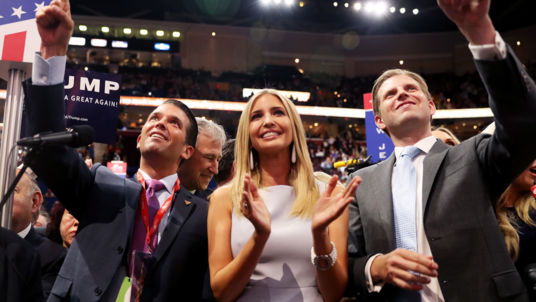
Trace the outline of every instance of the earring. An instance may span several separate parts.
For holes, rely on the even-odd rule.
[[[250,150],[249,158],[250,164],[250,170],[254,170],[254,159],[252,150]]]
[[[296,163],[296,150],[295,145],[294,143],[291,151],[291,163],[294,164]]]

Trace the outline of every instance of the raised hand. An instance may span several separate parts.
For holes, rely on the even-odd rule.
[[[317,202],[313,210],[312,225],[312,232],[323,232],[327,230],[328,225],[343,213],[347,206],[354,198],[355,191],[361,181],[361,177],[354,177],[346,187],[344,191],[332,196],[338,180],[336,175],[331,178],[327,188]]]
[[[257,234],[264,236],[268,236],[271,231],[271,217],[269,212],[263,200],[259,194],[256,186],[252,180],[249,174],[246,174],[244,182],[244,190],[242,197],[240,209],[242,214],[252,223],[255,229]]]
[[[37,26],[41,39],[41,54],[44,59],[47,59],[53,56],[61,56],[66,55],[69,40],[73,31],[74,23],[71,16],[69,0],[55,0],[50,3],[50,5],[36,12],[36,20]]]
[[[430,283],[430,277],[437,277],[437,273],[438,265],[433,260],[432,256],[427,256],[405,249],[397,249],[386,255],[379,255],[373,260],[370,271],[374,283],[382,281],[393,284],[403,289],[417,291],[422,289],[422,285]]]
[[[494,44],[495,30],[489,16],[490,0],[437,0],[438,4],[440,7],[450,20],[454,22],[470,43],[477,45],[486,44]]]

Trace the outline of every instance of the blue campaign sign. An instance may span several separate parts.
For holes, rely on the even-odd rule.
[[[363,95],[365,114],[365,127],[366,133],[367,151],[367,155],[372,156],[371,160],[374,162],[378,162],[387,159],[394,150],[394,146],[391,139],[384,131],[377,127],[374,121],[374,114],[372,108],[372,93],[367,93]]]
[[[95,130],[95,141],[101,143],[114,144],[116,141],[116,135],[118,120],[120,97],[119,89],[121,85],[121,76],[117,75],[79,70],[67,69],[65,76],[65,118],[67,127],[77,125],[91,125]]]

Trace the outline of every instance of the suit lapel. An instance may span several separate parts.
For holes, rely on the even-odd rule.
[[[375,220],[379,222],[376,226],[380,228],[379,232],[374,232],[374,236],[378,236],[379,234],[383,234],[378,242],[381,246],[382,250],[390,251],[395,245],[394,233],[393,212],[392,185],[391,185],[393,169],[395,162],[394,151],[389,158],[380,164],[376,173],[374,173],[374,180],[372,183],[374,186],[374,196],[371,198],[376,201],[376,202],[369,205],[374,214]],[[387,244],[384,247],[383,244]]]
[[[182,188],[175,195],[170,215],[169,216],[168,223],[162,235],[161,239],[156,248],[155,254],[154,254],[157,263],[169,248],[174,241],[182,226],[188,218],[191,213],[196,205],[186,198],[185,194],[186,190]]]
[[[133,234],[134,230],[134,225],[136,218],[136,213],[139,205],[140,195],[142,192],[142,185],[134,178],[129,180],[125,178],[124,194],[126,200],[125,201],[127,205],[125,208],[125,211],[123,215],[125,215],[125,225],[127,233],[127,238],[131,238]],[[130,251],[130,245],[126,248]]]
[[[423,162],[423,183],[422,208],[424,214],[426,209],[428,200],[430,195],[431,189],[440,166],[442,163],[449,149],[450,148],[446,145],[437,141],[436,141],[429,153],[426,156]]]

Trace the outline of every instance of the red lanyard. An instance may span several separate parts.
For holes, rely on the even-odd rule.
[[[149,223],[148,206],[146,194],[145,181],[141,173],[138,171],[136,175],[137,180],[142,186],[143,190],[140,196],[140,209],[143,222],[146,229],[147,234],[146,241],[148,246],[150,246],[150,242],[153,235],[157,232],[159,224],[170,206],[175,193],[180,190],[180,182],[178,178],[172,191],[171,195],[167,198],[163,204],[159,209],[155,215],[152,226],[149,229]]]

